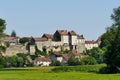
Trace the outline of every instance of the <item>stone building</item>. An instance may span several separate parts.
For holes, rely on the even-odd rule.
[[[21,45],[19,42],[19,37],[8,37],[4,38],[4,41],[10,43],[10,47],[7,49],[6,53],[8,53],[9,54],[10,52],[10,55],[18,53],[25,53],[30,52],[31,55],[34,55],[36,50],[35,48],[37,45],[37,49],[41,50],[42,51],[46,50],[46,52],[48,52],[52,50],[53,51],[69,50],[71,50],[69,51],[75,50],[79,53],[81,53],[87,49],[92,49],[94,47],[98,47],[100,43],[99,39],[98,41],[85,41],[85,39],[83,35],[79,35],[74,31],[60,30],[56,30],[54,34],[48,34],[46,33],[41,36],[43,37],[31,37],[31,38],[29,37],[30,42],[29,43],[28,41],[29,45]]]
[[[35,45],[37,46],[39,50],[43,51],[43,48],[45,48],[47,52],[51,50],[55,51],[66,50],[78,50],[76,51],[80,53],[84,51],[85,51],[85,40],[83,36],[84,35],[77,35],[74,31],[60,30],[56,30],[56,31],[53,35],[49,34],[43,34],[43,36],[38,38],[31,38],[33,39],[32,42],[34,42],[34,45],[30,45],[30,53],[34,53],[35,51],[35,47],[34,49]]]

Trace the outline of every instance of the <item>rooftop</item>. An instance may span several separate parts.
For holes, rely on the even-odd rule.
[[[42,38],[36,37],[38,38],[34,38],[35,41],[47,41],[47,38]]]

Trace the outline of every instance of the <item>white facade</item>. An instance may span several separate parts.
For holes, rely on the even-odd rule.
[[[61,57],[57,57],[56,60],[60,62],[62,62],[63,58],[62,55]]]
[[[78,45],[80,43],[85,43],[85,40],[83,39],[77,39],[77,41]]]
[[[61,41],[63,44],[66,43],[68,44],[69,42],[69,36],[67,35],[62,35],[61,37]]]
[[[52,63],[51,62],[47,61],[38,61],[36,62],[35,60],[34,65],[41,66],[48,66]]]
[[[76,35],[72,35],[71,37],[71,41],[72,45],[77,45],[77,36]]]
[[[93,43],[89,44],[85,44],[85,47],[88,51],[89,50],[95,47],[98,47],[98,44],[96,43],[91,44]]]

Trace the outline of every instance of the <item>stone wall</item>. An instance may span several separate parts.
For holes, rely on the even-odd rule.
[[[27,53],[28,51],[27,49],[26,51],[26,46],[20,45],[10,45],[7,49],[4,55],[5,56],[9,56],[16,55],[18,53]]]

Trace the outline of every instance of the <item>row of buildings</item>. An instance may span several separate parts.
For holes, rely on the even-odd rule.
[[[38,49],[42,51],[45,49],[47,53],[48,52],[52,50],[53,51],[52,55],[49,56],[49,58],[45,58],[44,56],[36,58],[33,62],[35,63],[33,64],[40,65],[41,63],[47,66],[51,63],[51,61],[57,60],[64,64],[66,64],[67,60],[72,56],[76,57],[77,58],[83,57],[79,55],[81,54],[79,53],[83,53],[81,52],[94,48],[92,47],[97,47],[99,46],[101,42],[98,40],[96,41],[92,40],[88,40],[90,41],[85,40],[84,36],[82,35],[77,34],[75,31],[60,30],[56,30],[54,34],[48,34],[46,33],[44,34],[40,37],[26,37],[30,40],[24,45],[23,45],[19,43],[20,37],[6,37],[4,38],[4,42],[6,42],[10,44],[10,45],[7,49],[5,54],[3,55],[8,56],[16,55],[18,53],[28,53],[28,52],[32,55],[36,54],[35,53],[35,49],[36,45]],[[67,54],[61,54],[58,52],[62,50],[67,50],[71,51]],[[29,49],[28,47],[28,43],[31,43],[29,45]]]
[[[43,37],[28,37],[32,43],[29,48],[29,49],[30,50],[26,49],[26,45],[22,46],[22,45],[20,45],[19,40],[21,38],[17,37],[6,37],[5,36],[4,41],[10,43],[10,46],[11,44],[10,49],[12,45],[12,47],[13,49],[15,45],[16,49],[17,47],[21,46],[23,48],[24,48],[23,52],[27,51],[31,53],[32,54],[36,53],[35,52],[35,47],[36,45],[38,49],[42,51],[43,49],[44,48],[45,48],[47,52],[51,50],[56,51],[60,51],[61,49],[64,50],[75,50],[80,53],[81,53],[86,50],[91,49],[94,47],[98,47],[100,43],[100,41],[99,40],[95,41],[94,40],[88,41],[86,41],[83,35],[79,35],[75,33],[77,32],[73,31],[61,30],[55,30],[57,31],[53,34],[46,34],[46,33],[41,36]],[[13,52],[16,51],[15,49]],[[7,54],[9,54],[8,52]]]

